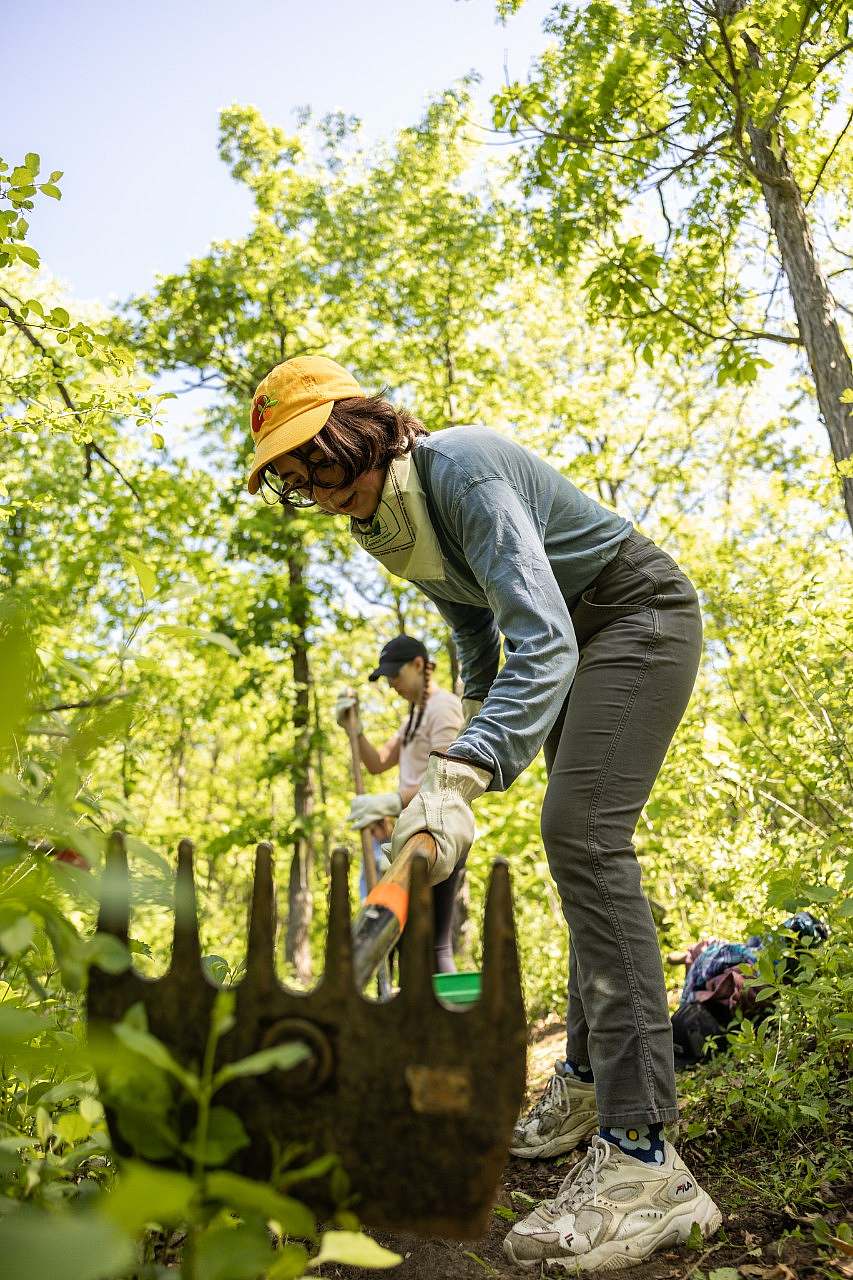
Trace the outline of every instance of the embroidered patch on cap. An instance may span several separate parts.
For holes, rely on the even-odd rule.
[[[269,409],[278,404],[278,400],[267,395],[261,395],[253,403],[251,427],[254,434],[259,432],[262,426],[264,417]]]

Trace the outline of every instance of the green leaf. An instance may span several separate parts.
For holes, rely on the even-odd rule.
[[[179,1064],[164,1045],[148,1032],[135,1028],[124,1023],[116,1023],[113,1028],[113,1033],[123,1045],[149,1062],[170,1074],[179,1081],[191,1096],[197,1099],[199,1092],[199,1080],[197,1075]]]
[[[827,903],[833,901],[838,895],[838,891],[831,886],[819,884],[812,884],[804,886],[804,894],[811,903]]]
[[[29,1010],[22,1009],[4,1002],[0,1007],[0,1049],[5,1054],[15,1045],[24,1044],[40,1032],[52,1026],[48,1019]]]
[[[213,954],[202,957],[202,968],[206,975],[214,982],[218,984],[224,983],[228,977],[230,970],[227,960],[223,957],[217,954]]]
[[[61,199],[61,191],[57,186],[51,183],[39,184],[39,189],[44,195],[57,200]]]
[[[138,1156],[151,1160],[162,1160],[173,1157],[178,1147],[163,1100],[150,1094],[134,1106],[120,1099],[116,1107],[118,1130],[124,1140]],[[149,1101],[159,1106],[159,1110],[152,1112]]]
[[[23,262],[35,269],[39,268],[40,262],[39,255],[35,249],[30,246],[21,244],[15,244],[14,248],[17,255]]]
[[[687,1239],[685,1243],[687,1248],[699,1251],[704,1248],[704,1237],[701,1227],[698,1222],[693,1222]]]
[[[192,1180],[184,1174],[175,1171],[159,1169],[134,1161],[125,1161],[122,1165],[114,1190],[104,1199],[102,1210],[104,1216],[131,1235],[137,1235],[149,1222],[162,1226],[173,1225],[190,1220],[192,1202],[197,1190]]]
[[[156,591],[157,581],[155,571],[140,558],[125,550],[123,554],[127,562],[136,572],[144,599],[150,598]]]
[[[151,441],[152,447],[158,450],[161,450],[165,448],[165,440],[162,434],[158,432],[154,432],[151,436]]]
[[[89,964],[95,964],[105,972],[116,974],[126,971],[130,967],[131,961],[130,951],[124,944],[114,937],[105,933],[98,933],[89,941],[87,959]]]
[[[62,307],[54,307],[49,314],[49,322],[56,327],[65,327],[69,325],[70,321],[70,316],[67,310]]]
[[[275,1254],[276,1260],[266,1273],[266,1280],[299,1280],[304,1274],[308,1261],[308,1253],[304,1246],[294,1243],[286,1243]]]
[[[214,1093],[231,1080],[240,1077],[262,1074],[274,1069],[288,1070],[311,1055],[309,1048],[300,1042],[291,1042],[286,1044],[265,1049],[224,1067],[214,1076],[211,1089]]]
[[[282,1195],[269,1186],[227,1171],[218,1171],[208,1175],[206,1182],[207,1196],[238,1211],[262,1215],[266,1221],[273,1220],[277,1222],[283,1234],[312,1239],[315,1233],[315,1220],[309,1210],[297,1200]]]
[[[229,637],[217,632],[208,632],[201,629],[179,624],[165,624],[156,629],[160,632],[180,638],[184,637],[215,645],[223,649],[235,658],[241,658],[242,654],[236,644]]]
[[[218,991],[215,997],[211,1017],[211,1029],[217,1039],[221,1037],[231,1030],[235,1023],[236,991],[228,989]]]
[[[235,1153],[249,1145],[249,1138],[240,1118],[230,1109],[215,1105],[209,1112],[207,1135],[203,1160],[204,1165],[217,1166],[225,1164]],[[197,1139],[195,1130],[192,1137],[182,1148],[188,1156],[194,1157],[196,1153]]]
[[[40,1106],[36,1110],[36,1130],[39,1141],[44,1148],[53,1132],[53,1126],[49,1114],[44,1107]]]
[[[89,1095],[82,1097],[79,1103],[79,1110],[81,1115],[91,1126],[97,1124],[103,1117],[103,1107],[100,1101],[96,1098]]]
[[[80,1142],[89,1135],[91,1128],[90,1124],[79,1113],[69,1112],[60,1116],[55,1124],[55,1132],[62,1141],[70,1145]]]
[[[308,1267],[313,1268],[328,1262],[367,1268],[381,1269],[395,1267],[403,1261],[401,1256],[386,1249],[361,1232],[329,1231],[323,1235],[319,1254],[310,1260]]]
[[[30,152],[26,154],[24,164],[26,168],[33,177],[39,173],[40,169],[40,157],[38,153]]]
[[[0,670],[3,674],[2,696],[0,700],[0,759],[15,748],[16,739],[26,721],[31,700],[33,679],[37,664],[33,643],[24,615],[20,612],[13,615],[0,629]]]
[[[267,1269],[274,1257],[268,1236],[262,1227],[251,1225],[241,1225],[234,1228],[224,1227],[215,1227],[204,1234],[197,1244],[194,1270],[195,1280],[257,1280],[258,1275],[266,1275]]]
[[[0,928],[0,947],[8,956],[15,956],[25,951],[31,946],[35,931],[35,926],[32,920],[26,915],[21,915],[17,920]]]
[[[4,1276],[21,1280],[110,1280],[135,1264],[135,1251],[132,1240],[112,1223],[94,1214],[51,1213],[25,1207],[0,1219],[0,1254]]]
[[[330,1153],[310,1162],[306,1165],[296,1169],[289,1170],[277,1178],[277,1187],[281,1190],[308,1180],[312,1180],[324,1176],[339,1165],[339,1157],[334,1154]]]

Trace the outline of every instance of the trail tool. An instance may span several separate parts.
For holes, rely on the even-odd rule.
[[[218,1044],[216,1069],[272,1046],[295,1041],[307,1045],[311,1056],[291,1069],[233,1079],[217,1095],[217,1102],[239,1115],[251,1142],[232,1157],[227,1166],[242,1175],[265,1180],[271,1173],[274,1149],[303,1143],[307,1159],[334,1151],[350,1180],[356,1212],[366,1226],[466,1240],[484,1233],[525,1088],[526,1033],[507,863],[498,859],[491,871],[484,916],[480,999],[464,1008],[442,1004],[433,988],[432,900],[428,877],[436,846],[426,832],[412,838],[351,923],[346,849],[333,851],[324,975],[307,994],[283,987],[275,975],[275,912],[271,846],[257,845],[245,977],[235,988],[235,1023]],[[150,1030],[184,1066],[197,1069],[202,1061],[217,986],[204,974],[198,933],[191,842],[179,845],[172,958],[166,975],[151,981],[132,970],[112,973],[91,969],[87,1012],[92,1024],[116,1023],[137,1002],[145,1006]],[[129,873],[123,838],[117,833],[110,840],[98,928],[126,942],[129,925]],[[369,1001],[359,992],[402,928],[400,992],[388,1001]],[[325,1178],[300,1183],[296,1194],[321,1217],[333,1211]],[[129,1154],[109,1105],[107,1118],[118,1154]]]
[[[345,725],[350,745],[352,774],[355,795],[364,795],[362,764],[358,737],[358,710],[357,702],[346,712]],[[362,853],[362,865],[369,896],[376,886],[378,881],[376,862],[373,847],[373,838],[369,827],[365,827],[360,830]],[[387,998],[391,992],[390,974],[386,951],[378,965],[378,987],[381,998]],[[348,689],[347,694],[355,698],[354,690]]]

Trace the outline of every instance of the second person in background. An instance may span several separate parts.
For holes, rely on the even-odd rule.
[[[387,829],[389,820],[396,819],[418,792],[432,752],[445,753],[461,732],[464,719],[462,703],[458,695],[439,687],[434,677],[435,665],[422,641],[407,635],[397,635],[380,652],[378,665],[368,678],[372,683],[385,676],[390,687],[410,705],[408,717],[397,732],[378,748],[364,735],[361,723],[357,717],[358,742],[362,763],[368,772],[377,775],[399,766],[398,790],[353,797],[349,821],[358,830],[368,827],[379,840],[390,839]],[[457,890],[464,872],[461,862],[448,878],[433,887],[434,923],[434,971],[440,973],[455,972],[452,939],[453,914]],[[351,694],[341,694],[336,702],[335,718],[342,727],[351,708],[358,708],[357,700]]]

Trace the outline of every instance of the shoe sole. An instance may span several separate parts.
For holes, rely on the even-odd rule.
[[[559,1258],[517,1259],[513,1250],[510,1237],[504,1240],[504,1251],[508,1259],[518,1268],[530,1270],[544,1266],[550,1269],[558,1268],[574,1274],[585,1271],[626,1269],[640,1264],[659,1250],[685,1243],[689,1237],[694,1223],[698,1223],[704,1237],[712,1236],[722,1224],[722,1214],[710,1197],[703,1190],[696,1201],[682,1212],[675,1215],[664,1224],[654,1223],[649,1230],[627,1240],[607,1242],[585,1254],[564,1256]]]
[[[581,1142],[598,1132],[599,1126],[597,1115],[590,1120],[584,1122],[581,1126],[562,1133],[551,1139],[535,1147],[527,1146],[509,1147],[510,1154],[517,1157],[527,1159],[545,1159],[572,1151],[578,1147]]]

